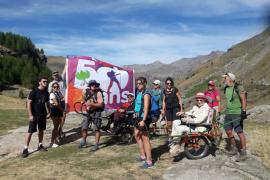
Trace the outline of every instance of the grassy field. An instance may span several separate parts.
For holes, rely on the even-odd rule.
[[[21,126],[27,125],[27,123],[28,123],[26,110],[22,109],[0,109],[0,135],[3,135],[7,133],[8,131],[9,130],[17,128]]]

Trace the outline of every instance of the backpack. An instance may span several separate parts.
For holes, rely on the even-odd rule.
[[[240,96],[239,87],[240,84],[239,83],[235,83],[233,89],[232,97],[231,97],[230,101],[231,103],[234,99],[234,93],[235,91],[237,95],[241,103],[242,101]],[[226,94],[226,89],[230,86],[225,86],[224,90],[224,94]],[[247,101],[247,92],[245,92],[245,95]]]
[[[84,101],[85,101],[85,102],[91,99],[95,104],[97,101],[97,93],[100,92],[101,92],[103,100],[104,103],[104,97],[103,90],[101,89],[97,89],[97,91],[93,92],[92,93],[88,87],[86,90]],[[104,104],[103,107],[96,110],[103,111],[105,107],[105,106]]]
[[[161,95],[161,91],[159,91],[159,94],[154,94],[154,91],[152,91],[151,94],[151,111],[149,112],[155,112],[159,110],[160,108]]]

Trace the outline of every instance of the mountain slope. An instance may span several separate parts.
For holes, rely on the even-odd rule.
[[[223,74],[226,72],[230,72],[234,73],[239,81],[245,85],[249,93],[249,101],[256,104],[259,103],[267,103],[268,100],[270,100],[270,72],[269,74],[270,62],[269,60],[270,56],[270,28],[267,28],[266,30],[259,34],[247,40],[235,45],[228,49],[228,51],[221,56],[207,62],[203,64],[191,78],[184,80],[179,79],[178,82],[188,95],[190,96],[194,95],[190,92],[196,87],[197,91],[203,90],[208,80],[212,79],[216,80],[218,85],[222,85],[220,82],[222,73]]]

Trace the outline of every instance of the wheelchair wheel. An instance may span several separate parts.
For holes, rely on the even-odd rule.
[[[196,137],[189,137],[188,141],[189,142],[185,144],[184,151],[186,155],[189,159],[200,159],[204,157],[208,154],[209,148],[209,144],[207,138],[203,136],[198,136]]]
[[[133,141],[133,131],[128,127],[123,127],[119,130],[119,134],[118,135],[121,142],[121,143],[126,144],[131,144]]]

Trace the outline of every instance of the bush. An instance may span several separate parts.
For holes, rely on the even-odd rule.
[[[19,96],[18,94],[19,98],[23,99],[27,97],[26,96],[25,93],[23,89],[19,89]]]

